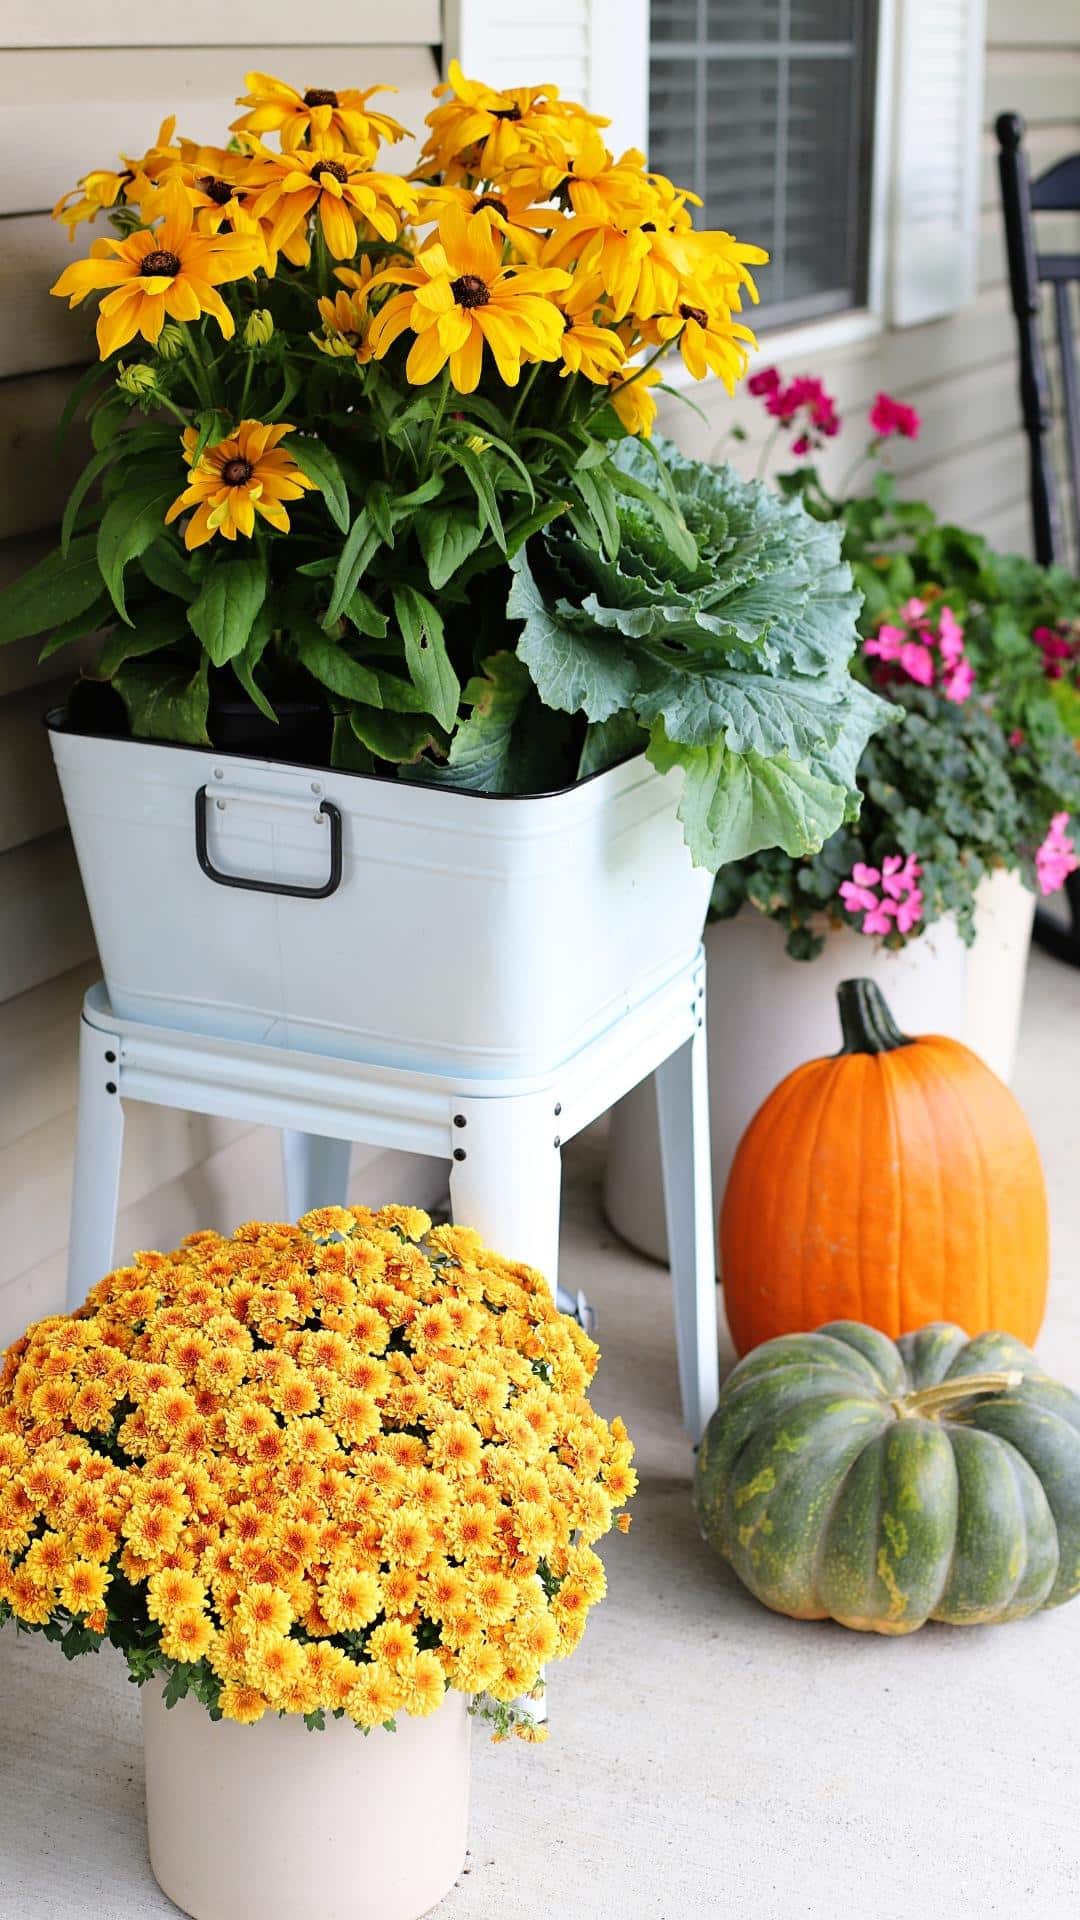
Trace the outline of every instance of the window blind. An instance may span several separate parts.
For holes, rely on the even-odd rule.
[[[756,277],[770,325],[807,319],[864,304],[867,276],[877,0],[651,0],[649,156],[653,167],[702,196],[699,223],[723,227],[770,250],[771,262]]]

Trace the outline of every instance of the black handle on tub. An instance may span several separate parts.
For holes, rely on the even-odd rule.
[[[211,881],[227,887],[306,899],[323,899],[334,893],[340,884],[343,870],[342,851],[342,818],[339,809],[329,800],[322,800],[319,811],[328,818],[330,825],[330,869],[327,881],[317,887],[262,880],[227,874],[216,868],[209,856],[207,834],[207,809],[208,789],[204,784],[195,794],[195,849],[199,867]]]

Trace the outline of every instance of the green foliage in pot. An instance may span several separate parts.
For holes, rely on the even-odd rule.
[[[419,172],[406,178],[372,163],[405,130],[352,93],[341,113],[254,73],[228,148],[199,147],[164,126],[155,147],[119,172],[93,172],[56,216],[72,226],[107,210],[114,233],[59,277],[55,294],[97,301],[100,361],[75,388],[68,416],[87,400],[94,451],[69,500],[58,549],[0,597],[0,640],[45,635],[42,658],[91,635],[100,641],[84,680],[109,690],[114,719],[138,738],[220,746],[215,695],[242,692],[272,732],[287,697],[317,702],[333,766],[492,792],[535,792],[566,785],[644,747],[658,768],[683,768],[685,834],[696,861],[712,866],[779,841],[793,855],[811,852],[859,807],[852,770],[888,707],[848,680],[858,602],[835,530],[728,473],[717,474],[649,440],[662,355],[679,351],[695,378],[714,373],[732,390],[754,340],[739,317],[760,249],[693,225],[685,194],[629,153],[616,164],[587,113],[545,87],[495,93],[454,69],[433,113]],[[256,136],[279,130],[282,152]]]
[[[1017,871],[1031,891],[1052,893],[1077,865],[1068,817],[1080,815],[1080,693],[1080,583],[1064,568],[1042,569],[1024,558],[997,554],[982,535],[942,522],[926,503],[901,499],[894,475],[882,466],[862,494],[830,493],[814,463],[805,463],[776,477],[783,498],[800,500],[814,519],[842,534],[843,552],[863,601],[858,621],[863,644],[856,671],[904,710],[904,722],[868,741],[855,775],[864,803],[855,823],[843,827],[814,855],[791,858],[775,847],[726,868],[717,878],[712,913],[725,919],[749,903],[784,926],[789,956],[806,960],[822,952],[829,926],[863,930],[896,949],[950,913],[966,943],[974,939],[975,894],[980,881],[999,868]],[[792,450],[808,452],[841,426],[819,382],[776,383],[769,375],[752,379],[779,427],[795,431]],[[873,457],[897,434],[915,438],[920,424],[913,410],[880,395],[871,411]]]

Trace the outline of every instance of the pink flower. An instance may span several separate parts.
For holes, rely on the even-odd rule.
[[[950,608],[946,604],[941,611],[938,626],[938,647],[942,658],[948,666],[954,665],[961,659],[963,652],[964,631]]]
[[[851,877],[841,883],[838,892],[846,912],[863,915],[860,931],[868,935],[887,935],[895,928],[905,936],[918,924],[922,916],[923,896],[917,884],[923,870],[915,855],[892,854],[885,856],[880,870],[857,861],[853,867]],[[879,884],[881,889],[880,897],[874,890]]]
[[[748,382],[748,389],[753,396],[763,400],[767,411],[782,427],[799,429],[792,443],[792,452],[800,458],[839,432],[840,422],[835,403],[819,379],[809,376],[796,376],[784,386],[777,368],[772,367],[753,375]]]
[[[968,699],[975,686],[975,673],[967,658],[963,658],[954,666],[950,666],[942,676],[941,689],[946,699],[959,704]]]
[[[1036,874],[1040,891],[1044,896],[1054,893],[1063,885],[1066,878],[1080,866],[1073,841],[1065,832],[1069,817],[1066,812],[1059,812],[1053,816],[1045,837],[1035,854]]]
[[[872,431],[877,438],[884,439],[899,435],[913,440],[917,438],[921,427],[921,418],[914,408],[879,391],[869,412],[868,420]]]
[[[1044,672],[1049,679],[1058,680],[1065,676],[1066,665],[1080,659],[1080,642],[1071,640],[1065,635],[1045,626],[1040,626],[1033,630],[1032,639],[1042,652]]]
[[[1008,744],[1011,748],[1016,749],[1022,747],[1025,743],[1026,736],[1023,730],[1019,728],[1015,728],[1008,736]]]
[[[928,687],[933,686],[934,676],[934,667],[932,655],[928,647],[919,641],[908,641],[901,647],[898,658],[900,666],[912,680]]]
[[[913,596],[900,608],[901,625],[883,621],[876,634],[863,642],[864,654],[877,657],[884,663],[894,664],[908,678],[925,687],[937,685],[945,698],[962,704],[976,687],[974,671],[964,652],[964,630],[951,608],[943,604],[937,617],[936,630],[926,602]]]

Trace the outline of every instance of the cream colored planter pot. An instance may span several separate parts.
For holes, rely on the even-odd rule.
[[[718,1207],[738,1142],[757,1109],[780,1081],[803,1061],[836,1051],[840,1040],[835,994],[840,980],[855,976],[872,977],[881,987],[901,1030],[947,1034],[970,1045],[1006,1081],[1014,1065],[1034,901],[1017,876],[1000,870],[981,884],[977,901],[975,946],[966,949],[951,919],[936,923],[923,937],[894,953],[852,930],[830,931],[823,954],[809,964],[790,960],[778,926],[752,909],[708,928],[705,939],[709,962],[707,1008],[714,1197]],[[608,1220],[622,1238],[659,1261],[667,1261],[655,1096],[651,1078],[618,1103],[612,1112],[605,1193]]]
[[[156,1681],[141,1689],[150,1861],[161,1890],[194,1920],[420,1920],[452,1887],[464,1862],[467,1836],[471,1720],[466,1695],[451,1691],[437,1713],[422,1720],[399,1714],[396,1734],[377,1729],[365,1737],[350,1721],[328,1719],[325,1732],[309,1732],[301,1718],[268,1716],[251,1728],[212,1720],[190,1696],[167,1711]]]

